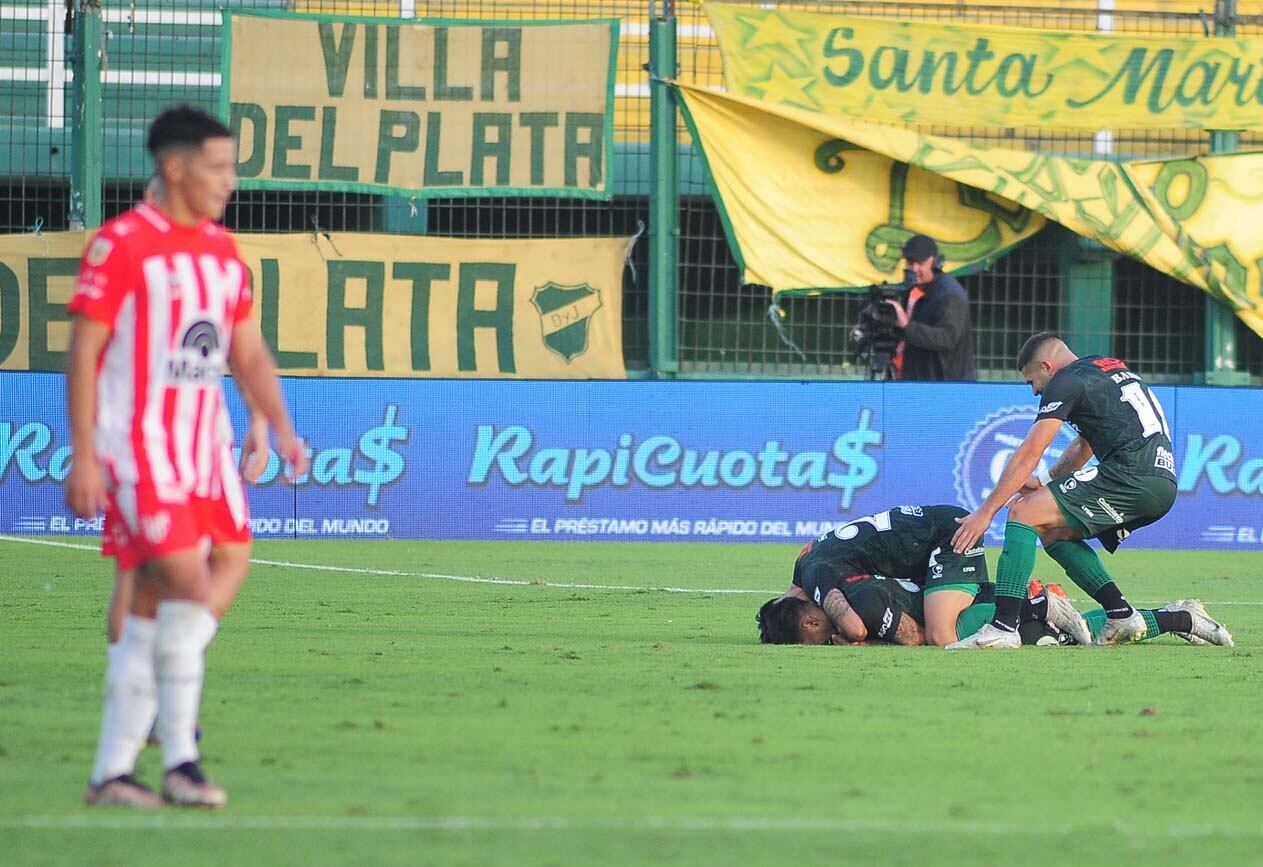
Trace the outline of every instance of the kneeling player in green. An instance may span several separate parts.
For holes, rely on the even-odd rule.
[[[784,596],[812,602],[827,614],[836,632],[846,635],[859,624],[848,600],[855,585],[874,575],[905,581],[921,590],[923,614],[918,619],[923,629],[918,635],[898,635],[898,624],[891,622],[875,624],[870,636],[875,640],[894,640],[900,643],[945,645],[958,639],[958,619],[983,591],[992,591],[982,545],[960,553],[953,552],[949,543],[964,509],[949,505],[902,506],[851,521],[809,543],[797,557],[791,586]],[[1048,602],[1048,620],[1083,643],[1090,640],[1089,630],[1076,609],[1063,599]],[[903,628],[912,629],[911,621]]]
[[[757,617],[762,642],[774,644],[857,644],[877,640],[908,646],[924,644],[923,594],[914,583],[877,576],[866,576],[849,587],[846,601],[848,609],[842,613],[839,626],[819,605],[790,595],[764,603]],[[1172,633],[1192,644],[1218,644],[1232,647],[1232,637],[1225,628],[1208,616],[1202,604],[1195,600],[1178,600],[1158,609],[1138,609],[1148,625],[1146,639]],[[1080,643],[1048,622],[1049,600],[1066,600],[1060,587],[1032,581],[1022,611],[1018,634],[1023,644],[1070,645]],[[963,639],[984,625],[994,616],[995,605],[987,600],[987,585],[975,603],[959,615],[957,634]],[[1094,609],[1083,615],[1093,638],[1103,629],[1108,618],[1104,609]]]
[[[1045,331],[1029,338],[1018,355],[1017,366],[1035,395],[1043,397],[1034,423],[1006,466],[989,497],[962,521],[949,546],[957,555],[973,548],[987,531],[996,512],[1008,505],[1008,517],[997,577],[995,618],[975,633],[951,645],[950,649],[1019,647],[1017,629],[1023,594],[1035,563],[1037,538],[1070,578],[1106,610],[1108,620],[1092,642],[1101,646],[1143,638],[1149,625],[1129,603],[1085,539],[1095,537],[1112,553],[1132,531],[1160,519],[1173,505],[1176,494],[1175,458],[1162,406],[1144,382],[1118,359],[1095,356],[1079,358],[1055,335]],[[1044,478],[1032,477],[1041,457],[1066,422],[1079,433]],[[1083,466],[1095,454],[1099,466]]]

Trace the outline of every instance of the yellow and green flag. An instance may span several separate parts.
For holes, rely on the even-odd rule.
[[[917,230],[942,239],[950,268],[990,256],[1034,232],[1044,217],[1214,295],[1263,337],[1263,295],[1260,290],[1263,233],[1241,230],[1254,224],[1263,206],[1263,152],[1148,162],[1119,162],[1058,157],[987,146],[681,85],[684,113],[708,166],[732,246],[746,282],[768,285],[776,292],[804,288],[857,287],[896,278],[897,241]]]

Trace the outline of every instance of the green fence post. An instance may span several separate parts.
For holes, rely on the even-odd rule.
[[[1065,282],[1062,302],[1063,318],[1062,327],[1063,337],[1079,356],[1092,354],[1112,355],[1113,309],[1113,289],[1115,254],[1103,245],[1059,227],[1062,238],[1060,248],[1061,269]]]
[[[1236,318],[1231,308],[1208,295],[1204,301],[1205,319],[1204,350],[1204,383],[1215,385],[1245,385],[1249,383],[1249,372],[1236,370]],[[1235,32],[1236,0],[1216,0],[1214,19],[1216,36],[1233,36]],[[1237,146],[1237,134],[1230,131],[1211,131],[1211,153],[1224,153],[1234,151]]]
[[[428,200],[401,196],[386,195],[381,198],[379,215],[381,229],[386,232],[393,233],[424,235],[428,230]]]
[[[71,53],[73,75],[72,96],[72,168],[69,225],[73,229],[95,229],[102,223],[103,170],[102,98],[101,89],[101,58],[103,35],[99,0],[76,0],[72,9],[71,25],[73,29]]]
[[[668,377],[678,372],[677,309],[679,216],[678,186],[677,108],[675,92],[663,79],[673,79],[677,76],[676,25],[672,0],[662,0],[660,12],[655,12],[656,2],[650,2],[650,104],[651,117],[650,168],[651,172],[649,290],[649,361],[655,376]]]
[[[428,230],[428,199],[394,195],[384,195],[380,198],[378,216],[374,223],[383,231],[391,233],[425,235]],[[399,11],[401,18],[416,18],[416,3],[402,0]]]

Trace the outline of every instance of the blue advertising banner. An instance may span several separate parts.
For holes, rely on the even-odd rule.
[[[250,488],[253,530],[260,537],[358,537],[472,539],[799,541],[844,522],[901,503],[956,503],[971,509],[983,499],[1034,418],[1035,401],[1022,384],[621,382],[290,379],[283,384],[297,425],[312,449],[312,470],[293,487],[283,481],[275,454],[261,483]],[[1263,394],[1261,390],[1157,387],[1176,444],[1180,493],[1172,514],[1128,539],[1134,547],[1261,549],[1263,543]],[[100,522],[76,520],[63,505],[61,486],[70,462],[63,379],[56,374],[0,373],[0,533],[99,533]],[[245,417],[229,382],[229,407],[239,431]],[[1067,427],[1046,458],[1053,460],[1074,435]],[[988,541],[999,543],[1002,526],[997,520]]]

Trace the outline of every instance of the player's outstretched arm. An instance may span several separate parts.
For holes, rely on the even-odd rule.
[[[67,362],[67,397],[74,459],[65,483],[65,499],[72,511],[82,519],[90,519],[107,506],[105,481],[96,457],[94,440],[97,400],[98,362],[110,337],[109,326],[79,314],[73,318]]]
[[[953,549],[958,554],[963,553],[976,545],[988,528],[997,511],[1007,503],[1012,496],[1020,491],[1031,476],[1044,452],[1060,430],[1063,423],[1061,419],[1048,418],[1035,421],[1023,442],[1013,454],[1001,475],[992,492],[980,506],[968,516],[956,519],[959,526],[952,539]]]
[[[248,319],[238,323],[233,330],[229,356],[230,367],[242,390],[275,431],[279,454],[293,467],[293,478],[297,479],[306,473],[308,461],[304,447],[295,432],[281,393],[275,363],[264,341],[258,323]]]

